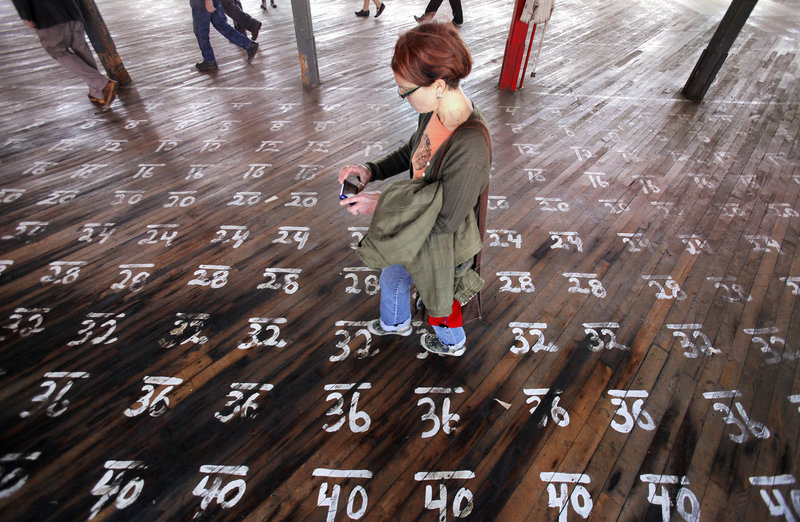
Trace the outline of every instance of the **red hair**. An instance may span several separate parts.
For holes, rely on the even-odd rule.
[[[401,35],[396,43],[391,63],[392,70],[399,76],[417,85],[426,87],[432,84],[438,79],[444,79],[449,88],[457,88],[460,81],[470,73],[472,66],[472,56],[454,26],[449,23],[428,22],[420,24]]]

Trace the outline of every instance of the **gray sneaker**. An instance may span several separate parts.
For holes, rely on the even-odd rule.
[[[458,357],[464,354],[465,350],[466,350],[465,341],[456,345],[445,345],[435,334],[427,333],[421,337],[421,346],[427,351],[442,356],[451,356]]]
[[[411,335],[413,328],[411,324],[410,324],[405,328],[399,330],[393,331],[386,330],[381,326],[380,319],[375,319],[367,322],[367,329],[372,333],[379,336],[392,335],[408,336]]]

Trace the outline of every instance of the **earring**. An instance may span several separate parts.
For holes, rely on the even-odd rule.
[[[441,92],[437,92],[437,100],[440,101],[442,100],[442,96]]]

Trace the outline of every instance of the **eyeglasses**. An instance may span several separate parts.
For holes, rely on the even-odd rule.
[[[402,93],[401,94],[400,89],[398,86],[398,94],[401,99],[405,99],[417,90],[421,88],[421,86],[417,86],[417,87],[411,89],[407,91]]]

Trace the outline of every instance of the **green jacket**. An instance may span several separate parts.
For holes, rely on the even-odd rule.
[[[480,195],[489,184],[491,165],[490,151],[483,134],[479,130],[456,128],[452,144],[444,153],[438,176],[442,181],[444,190],[442,209],[432,233],[453,233],[460,224],[468,211],[475,208]],[[424,130],[433,113],[419,115],[418,127],[407,143],[386,155],[376,162],[365,163],[372,173],[372,180],[382,180],[404,172],[412,177],[411,158],[423,136]],[[440,148],[429,161],[422,179],[430,181],[433,177],[433,167],[437,159],[442,152]],[[480,121],[489,128],[481,112],[476,107],[468,119]]]
[[[453,139],[446,151],[438,150],[431,159],[421,180],[406,179],[395,182],[383,191],[367,234],[356,251],[367,266],[378,269],[397,264],[404,266],[411,276],[430,315],[436,318],[451,315],[453,298],[464,304],[479,292],[484,282],[472,268],[472,259],[483,247],[476,219],[478,198],[488,185],[491,166],[490,150],[483,133],[473,128],[459,128],[454,131]],[[417,130],[406,144],[373,163],[367,163],[374,180],[381,180],[405,171],[411,174],[411,156],[421,140],[425,128],[433,113],[420,114]],[[477,107],[469,118],[486,122]],[[433,166],[443,153],[438,174],[433,172]]]
[[[474,212],[468,212],[464,220],[454,233],[431,234],[442,206],[443,184],[439,181],[429,183],[423,180],[399,180],[383,191],[368,231],[356,251],[364,263],[370,268],[381,269],[391,265],[402,265],[409,272],[430,315],[434,317],[445,317],[450,315],[454,298],[464,305],[481,290],[484,282],[472,268],[471,260],[483,247]]]

